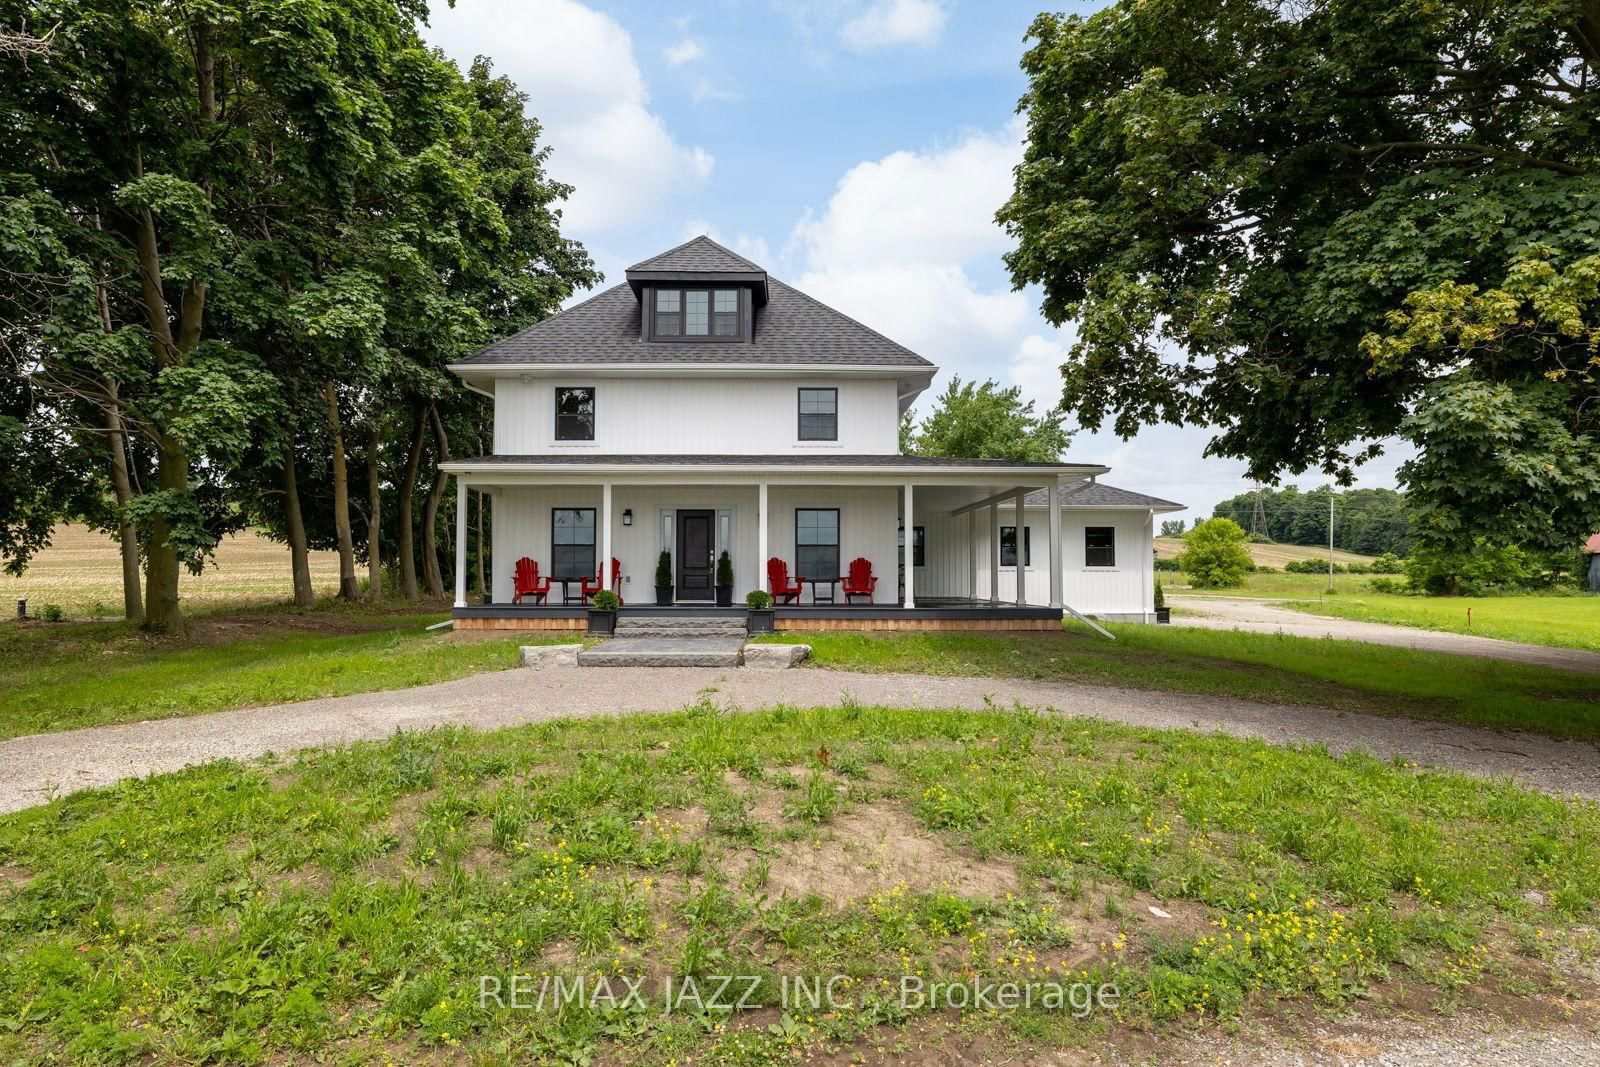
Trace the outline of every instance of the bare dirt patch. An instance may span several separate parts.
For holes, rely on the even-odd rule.
[[[942,891],[991,899],[1018,888],[1016,867],[1007,861],[980,858],[927,834],[908,814],[891,802],[880,800],[858,806],[800,839],[780,842],[770,857],[766,891],[796,897],[815,893],[840,906],[902,886],[914,891]],[[770,823],[775,811],[781,813],[784,797],[764,791],[751,813],[758,821]],[[742,853],[732,859],[736,876],[743,879],[757,859]]]

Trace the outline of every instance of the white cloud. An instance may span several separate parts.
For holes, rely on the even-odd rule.
[[[738,100],[740,96],[735,92],[719,88],[712,84],[708,79],[703,77],[696,79],[691,92],[692,99],[696,103],[719,102],[726,102]]]
[[[1030,298],[1005,286],[984,286],[973,273],[993,269],[1008,241],[992,217],[1009,192],[1011,168],[1021,153],[1016,127],[995,134],[971,133],[952,145],[922,152],[902,151],[854,166],[840,180],[823,210],[808,214],[793,229],[786,252],[802,266],[796,285],[965,377],[1005,377],[1005,362],[1025,331],[1039,329],[1030,311]]]
[[[677,67],[700,59],[705,56],[705,51],[702,45],[693,38],[685,37],[663,49],[663,57],[670,66]]]
[[[575,185],[575,192],[564,208],[569,231],[581,234],[616,228],[653,210],[657,198],[700,185],[709,177],[715,162],[706,149],[679,144],[659,116],[650,110],[648,93],[627,32],[617,21],[572,0],[476,0],[452,8],[435,3],[426,37],[463,65],[480,53],[493,56],[497,71],[510,77],[529,97],[528,111],[543,123],[545,142],[553,149],[547,166],[552,176]]]
[[[947,19],[947,13],[942,4],[932,0],[877,0],[870,8],[844,24],[839,37],[848,48],[858,52],[866,52],[889,46],[904,45],[929,46],[936,42]]]

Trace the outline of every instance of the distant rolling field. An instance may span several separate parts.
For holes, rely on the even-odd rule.
[[[1246,547],[1257,564],[1281,568],[1288,562],[1305,559],[1327,560],[1328,549],[1302,545],[1246,543]],[[1154,543],[1158,557],[1165,558],[1178,556],[1183,550],[1184,544],[1181,538],[1157,537]],[[1334,550],[1334,560],[1338,563],[1368,563],[1376,557],[1338,550]]]
[[[18,598],[27,598],[29,614],[37,616],[46,604],[58,605],[68,617],[122,614],[121,566],[119,548],[112,538],[79,525],[57,528],[50,547],[34,558],[20,579],[0,573],[0,604],[9,615]],[[249,530],[227,537],[218,548],[213,562],[199,576],[184,572],[180,581],[180,597],[187,607],[288,599],[293,594],[288,547]],[[339,565],[335,552],[311,552],[311,579],[320,594],[336,591]]]

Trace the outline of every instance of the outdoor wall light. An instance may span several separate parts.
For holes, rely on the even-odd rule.
[[[631,509],[624,509],[622,516],[622,524],[625,526],[632,526],[633,514]]]

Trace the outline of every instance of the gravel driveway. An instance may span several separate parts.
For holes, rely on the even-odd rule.
[[[1009,707],[1016,703],[1135,725],[1213,730],[1276,742],[1318,742],[1337,752],[1359,748],[1382,758],[1398,756],[1486,777],[1510,777],[1535,789],[1600,799],[1600,750],[1588,743],[1324,709],[1276,705],[1233,699],[1015,679],[855,673],[816,669],[769,671],[740,668],[608,668],[556,666],[488,673],[425,687],[15,738],[0,743],[0,813],[44,802],[52,796],[222,758],[249,759],[260,754],[388,736],[396,730],[451,724],[487,728],[560,717],[676,710],[707,696],[720,705],[750,709],[784,703],[808,706],[837,704],[847,696],[868,705],[929,708]]]
[[[1530,644],[1462,634],[1315,615],[1277,606],[1286,600],[1168,594],[1169,605],[1183,609],[1183,614],[1174,614],[1172,624],[1213,629],[1231,629],[1309,637],[1330,637],[1457,654],[1590,673],[1600,673],[1600,653]]]

